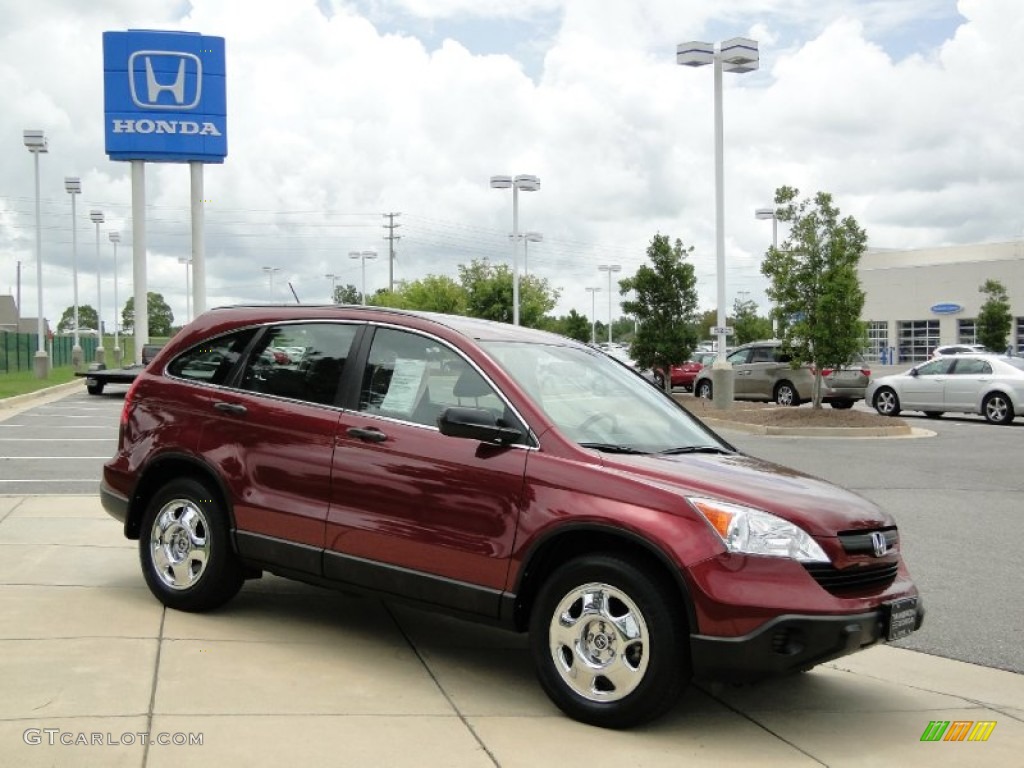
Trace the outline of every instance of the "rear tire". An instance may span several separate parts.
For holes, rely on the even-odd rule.
[[[94,385],[87,385],[87,391],[89,395],[95,395],[97,396],[102,394],[104,387],[104,383],[99,383]]]
[[[244,580],[244,570],[231,545],[227,515],[215,494],[203,483],[190,477],[167,482],[151,499],[142,520],[139,543],[140,559],[144,577],[151,591],[164,605],[182,611],[201,612],[221,606],[237,594]]]
[[[941,418],[944,412],[940,411],[925,411],[924,413],[926,417],[932,419],[936,419]]]
[[[834,400],[829,403],[833,409],[844,410],[852,408],[854,404],[854,400]]]
[[[713,395],[712,385],[710,381],[706,380],[701,380],[696,386],[695,393],[696,397],[709,400],[713,399],[712,395]]]
[[[640,562],[618,554],[606,553],[579,557],[558,568],[542,586],[533,606],[530,624],[530,645],[539,682],[554,704],[572,718],[588,724],[615,729],[627,728],[658,718],[674,705],[692,674],[687,653],[688,641],[681,605],[671,590],[648,571]]]
[[[1011,423],[1014,418],[1014,412],[1012,403],[1006,395],[1000,392],[993,392],[987,396],[983,402],[982,409],[983,414],[987,421],[991,423],[1003,425]]]

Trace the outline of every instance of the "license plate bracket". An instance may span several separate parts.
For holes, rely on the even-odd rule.
[[[894,641],[910,635],[915,631],[918,601],[918,597],[909,597],[891,601],[885,604],[884,634],[887,641]]]

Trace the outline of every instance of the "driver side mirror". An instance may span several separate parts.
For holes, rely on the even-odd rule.
[[[915,366],[915,368],[911,368],[907,373],[909,375],[913,377],[917,377],[919,374],[918,370]]]
[[[437,425],[441,433],[448,436],[472,439],[492,444],[509,445],[519,440],[523,436],[520,430],[499,425],[497,419],[488,409],[452,406],[444,409],[437,419]]]

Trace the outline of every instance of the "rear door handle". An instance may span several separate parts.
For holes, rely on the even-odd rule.
[[[236,403],[220,402],[215,402],[213,406],[216,410],[234,415],[245,415],[247,412],[246,406]]]
[[[369,442],[373,442],[377,443],[385,441],[387,437],[384,433],[377,429],[373,428],[357,428],[353,427],[346,430],[348,435]]]

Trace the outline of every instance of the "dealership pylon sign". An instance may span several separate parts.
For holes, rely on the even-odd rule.
[[[105,148],[111,160],[222,163],[227,153],[227,134],[224,38],[174,31],[129,30],[103,33]]]

